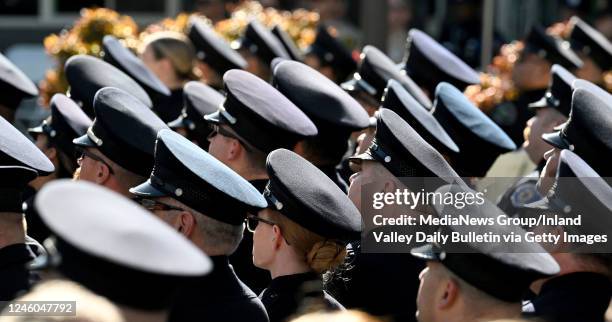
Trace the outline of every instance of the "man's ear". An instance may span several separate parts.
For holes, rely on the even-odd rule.
[[[175,229],[176,229],[187,238],[190,238],[194,231],[197,224],[194,214],[188,211],[184,210],[177,216],[178,220],[175,223]]]
[[[384,187],[384,192],[390,192],[395,193],[395,192],[398,187],[398,186],[394,180],[387,179],[385,182]]]
[[[96,161],[96,171],[95,182],[100,185],[102,185],[110,179],[111,175],[110,168],[102,162]]]
[[[444,288],[436,302],[438,309],[446,309],[452,306],[458,297],[459,288],[458,282],[451,278],[448,278],[445,283]]]
[[[230,139],[229,142],[230,146],[227,150],[227,160],[233,161],[239,159],[242,153],[244,153],[244,148],[241,144],[237,139]]]
[[[293,150],[293,152],[294,152],[299,155],[303,157],[305,157],[305,151],[304,144],[304,140],[300,140],[295,146]]]

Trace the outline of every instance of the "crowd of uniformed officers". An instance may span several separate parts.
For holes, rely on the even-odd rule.
[[[399,66],[375,46],[366,45],[358,60],[323,26],[319,27],[315,42],[302,53],[280,27],[271,30],[256,20],[251,21],[239,41],[231,46],[203,21],[193,18],[186,34],[162,33],[148,39],[138,56],[111,35],[103,39],[103,59],[82,55],[71,56],[64,68],[70,91],[52,96],[49,117],[29,132],[34,142],[12,126],[15,110],[23,98],[38,96],[37,87],[14,65],[0,54],[0,295],[1,301],[78,299],[76,315],[83,321],[272,321],[401,321],[484,321],[537,318],[543,321],[604,321],[611,295],[611,255],[606,252],[574,252],[571,244],[547,245],[519,242],[512,251],[467,243],[472,252],[454,252],[437,243],[419,245],[409,253],[362,251],[362,212],[371,207],[362,190],[385,192],[403,188],[419,192],[426,178],[439,178],[434,190],[441,192],[465,192],[475,188],[500,155],[524,151],[537,167],[514,183],[497,199],[462,211],[487,216],[529,216],[538,210],[557,211],[571,217],[580,213],[606,233],[612,230],[612,153],[612,95],[601,88],[603,72],[612,69],[612,43],[579,18],[573,18],[570,40],[561,42],[538,27],[531,29],[515,68],[519,98],[494,109],[495,118],[475,107],[462,92],[467,86],[480,83],[479,74],[420,29],[408,32],[405,59]],[[14,316],[15,306],[6,306],[0,321],[47,321],[40,317]],[[411,209],[410,216],[441,215],[440,206]],[[496,227],[508,233],[524,233],[520,227]],[[572,227],[539,227],[560,234]],[[199,70],[200,79],[193,78],[193,67]],[[457,232],[466,227],[444,227]]]

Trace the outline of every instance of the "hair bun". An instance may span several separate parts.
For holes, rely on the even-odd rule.
[[[345,245],[333,241],[326,240],[315,243],[307,255],[307,263],[313,271],[319,274],[337,267],[343,263],[347,254]]]

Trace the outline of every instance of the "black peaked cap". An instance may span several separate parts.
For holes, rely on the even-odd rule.
[[[97,92],[94,99],[95,118],[93,123],[85,135],[74,140],[75,145],[97,148],[107,157],[129,171],[148,178],[153,166],[155,142],[159,130],[168,128],[164,122],[148,107],[135,97],[121,89],[110,87],[105,87]]]
[[[93,103],[95,94],[103,87],[114,87],[119,88],[129,93],[141,101],[147,107],[151,108],[153,104],[146,92],[139,84],[122,71],[110,64],[100,59],[86,55],[76,55],[69,58],[64,66],[65,70],[66,78],[70,86],[70,92],[69,96],[79,104],[89,117],[94,117]]]
[[[326,238],[347,242],[359,238],[361,231],[361,217],[358,210],[348,197],[337,185],[315,166],[308,161],[293,152],[283,149],[279,149],[272,152],[268,155],[266,166],[270,180],[263,195],[268,200],[269,206],[278,211],[301,226]]]
[[[206,63],[220,75],[222,75],[227,71],[233,69],[245,69],[247,65],[246,60],[210,27],[206,22],[199,18],[192,18],[189,27],[188,36],[196,49],[196,55],[198,59]]]

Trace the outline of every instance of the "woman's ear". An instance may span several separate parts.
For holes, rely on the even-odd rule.
[[[282,234],[281,229],[278,225],[273,225],[272,228],[272,241],[275,249],[279,249],[282,244],[285,243],[286,245],[286,242]]]

